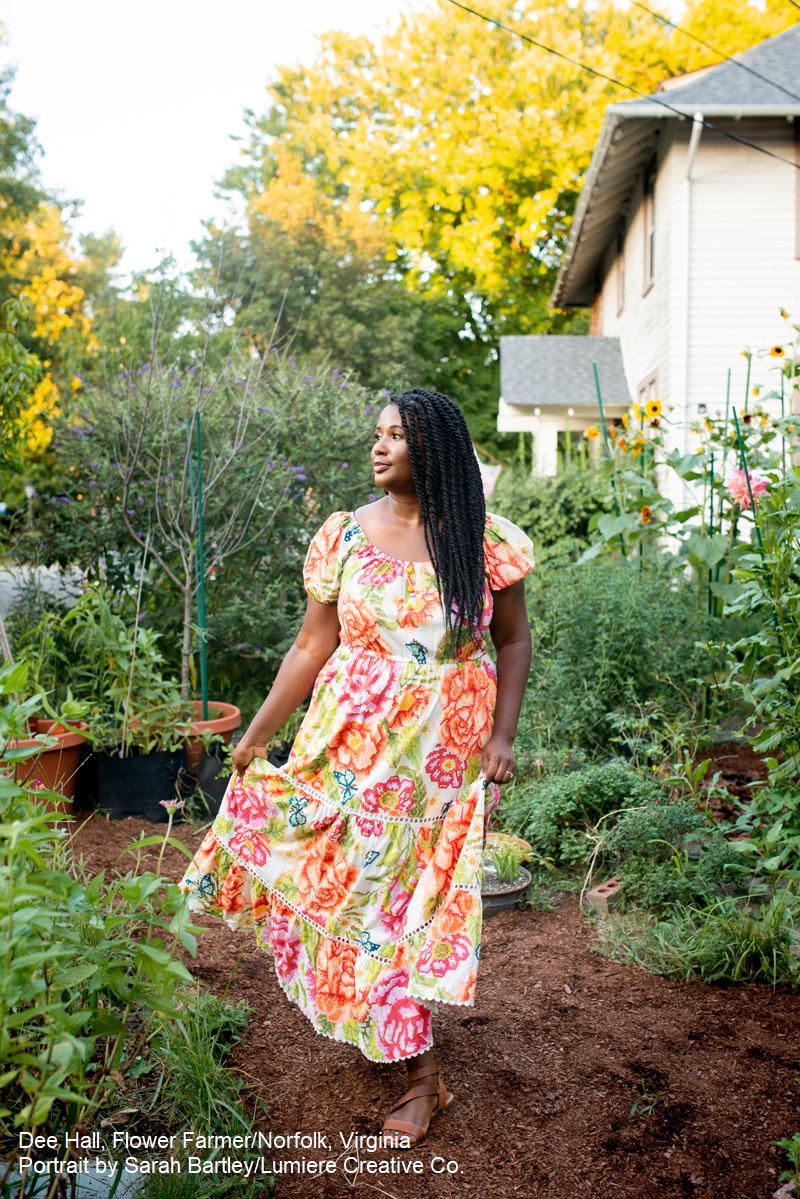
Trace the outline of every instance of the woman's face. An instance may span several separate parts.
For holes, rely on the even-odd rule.
[[[381,412],[375,427],[374,440],[371,455],[375,483],[387,491],[401,492],[414,491],[414,487],[407,442],[400,418],[400,414],[396,405],[390,403]]]

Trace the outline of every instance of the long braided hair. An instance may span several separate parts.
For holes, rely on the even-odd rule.
[[[480,472],[465,419],[459,407],[444,394],[420,389],[412,389],[390,397],[390,401],[397,406],[408,447],[413,481],[419,502],[426,545],[436,572],[437,584],[453,649],[457,645],[459,628],[466,628],[472,636],[478,635],[483,609],[485,580],[484,565],[485,502]]]

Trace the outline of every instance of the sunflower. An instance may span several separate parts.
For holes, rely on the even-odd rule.
[[[625,429],[629,428],[630,422],[630,418],[627,412],[622,415],[622,424]]]
[[[608,430],[608,434],[611,439],[614,440],[618,437],[618,430],[617,426],[611,425]]]
[[[662,404],[660,400],[651,399],[653,400],[648,400],[645,406],[645,414],[650,419],[657,419],[662,414]]]
[[[628,447],[627,443],[624,438],[618,438],[617,444],[620,450],[627,453]]]
[[[641,510],[640,516],[642,524],[648,524],[652,523],[652,510],[648,505],[644,505]]]
[[[771,357],[778,358],[784,357],[785,353],[784,348],[780,345],[773,345],[770,349],[769,353]]]
[[[632,404],[632,410],[634,417],[637,421],[641,421],[642,417],[642,407],[637,403]]]
[[[780,316],[785,320],[789,320],[789,315],[785,309],[781,308],[782,309],[779,309]]]
[[[631,451],[632,455],[637,457],[641,456],[643,448],[642,445],[637,443],[632,446]]]
[[[600,434],[600,431],[597,426],[591,426],[585,430],[584,436],[591,441],[592,441],[598,438]]]
[[[758,384],[752,388],[752,396],[756,397],[760,396],[761,392],[761,388]]]
[[[649,421],[650,428],[660,428],[660,422],[658,418],[654,418]]]

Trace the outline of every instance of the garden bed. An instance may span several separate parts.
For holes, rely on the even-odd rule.
[[[601,958],[591,950],[593,935],[570,897],[552,912],[505,912],[486,923],[476,1008],[445,1008],[436,1019],[437,1043],[448,1086],[458,1098],[451,1112],[437,1120],[426,1143],[406,1157],[423,1162],[424,1174],[406,1177],[366,1175],[351,1189],[341,1171],[327,1179],[288,1175],[278,1180],[277,1199],[331,1199],[352,1194],[393,1196],[399,1199],[489,1194],[495,1199],[564,1199],[575,1194],[625,1196],[629,1199],[764,1199],[777,1190],[784,1157],[770,1142],[796,1132],[800,1073],[800,1006],[796,996],[760,986],[730,989],[669,981]],[[254,1010],[244,1042],[232,1055],[248,1078],[258,1080],[274,1132],[323,1132],[337,1145],[339,1131],[372,1134],[404,1086],[400,1068],[370,1064],[354,1051],[314,1035],[303,1016],[282,995],[269,960],[248,935],[233,937],[220,922],[210,921],[192,969],[219,995],[227,988],[230,1000],[245,998]],[[92,871],[116,865],[119,852],[141,831],[157,831],[141,821],[91,819],[80,832],[76,844]],[[429,1168],[436,1157],[459,1163],[458,1175],[433,1175]],[[164,868],[178,878],[184,859],[169,849]],[[199,843],[188,824],[174,830],[188,845]],[[298,1158],[298,1151],[276,1151],[275,1157]],[[363,1160],[393,1156],[362,1152]]]

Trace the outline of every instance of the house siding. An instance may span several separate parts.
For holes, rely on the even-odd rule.
[[[644,247],[644,213],[642,180],[634,193],[624,240],[626,282],[624,308],[617,312],[617,250],[611,246],[604,262],[600,306],[602,326],[597,332],[620,337],[627,378],[633,397],[647,377],[657,375],[659,396],[672,413],[669,440],[683,449],[691,448],[690,424],[698,418],[698,405],[705,404],[709,413],[724,411],[727,373],[731,368],[733,403],[743,405],[747,366],[742,350],[753,350],[751,383],[767,391],[776,379],[777,362],[762,351],[787,339],[789,328],[778,312],[782,306],[796,322],[800,317],[800,263],[795,256],[797,170],[704,128],[688,182],[686,174],[691,122],[686,120],[662,135],[663,149],[656,182],[656,268],[653,286],[643,295]],[[795,132],[791,122],[779,119],[729,122],[732,131],[793,162],[795,154]]]

